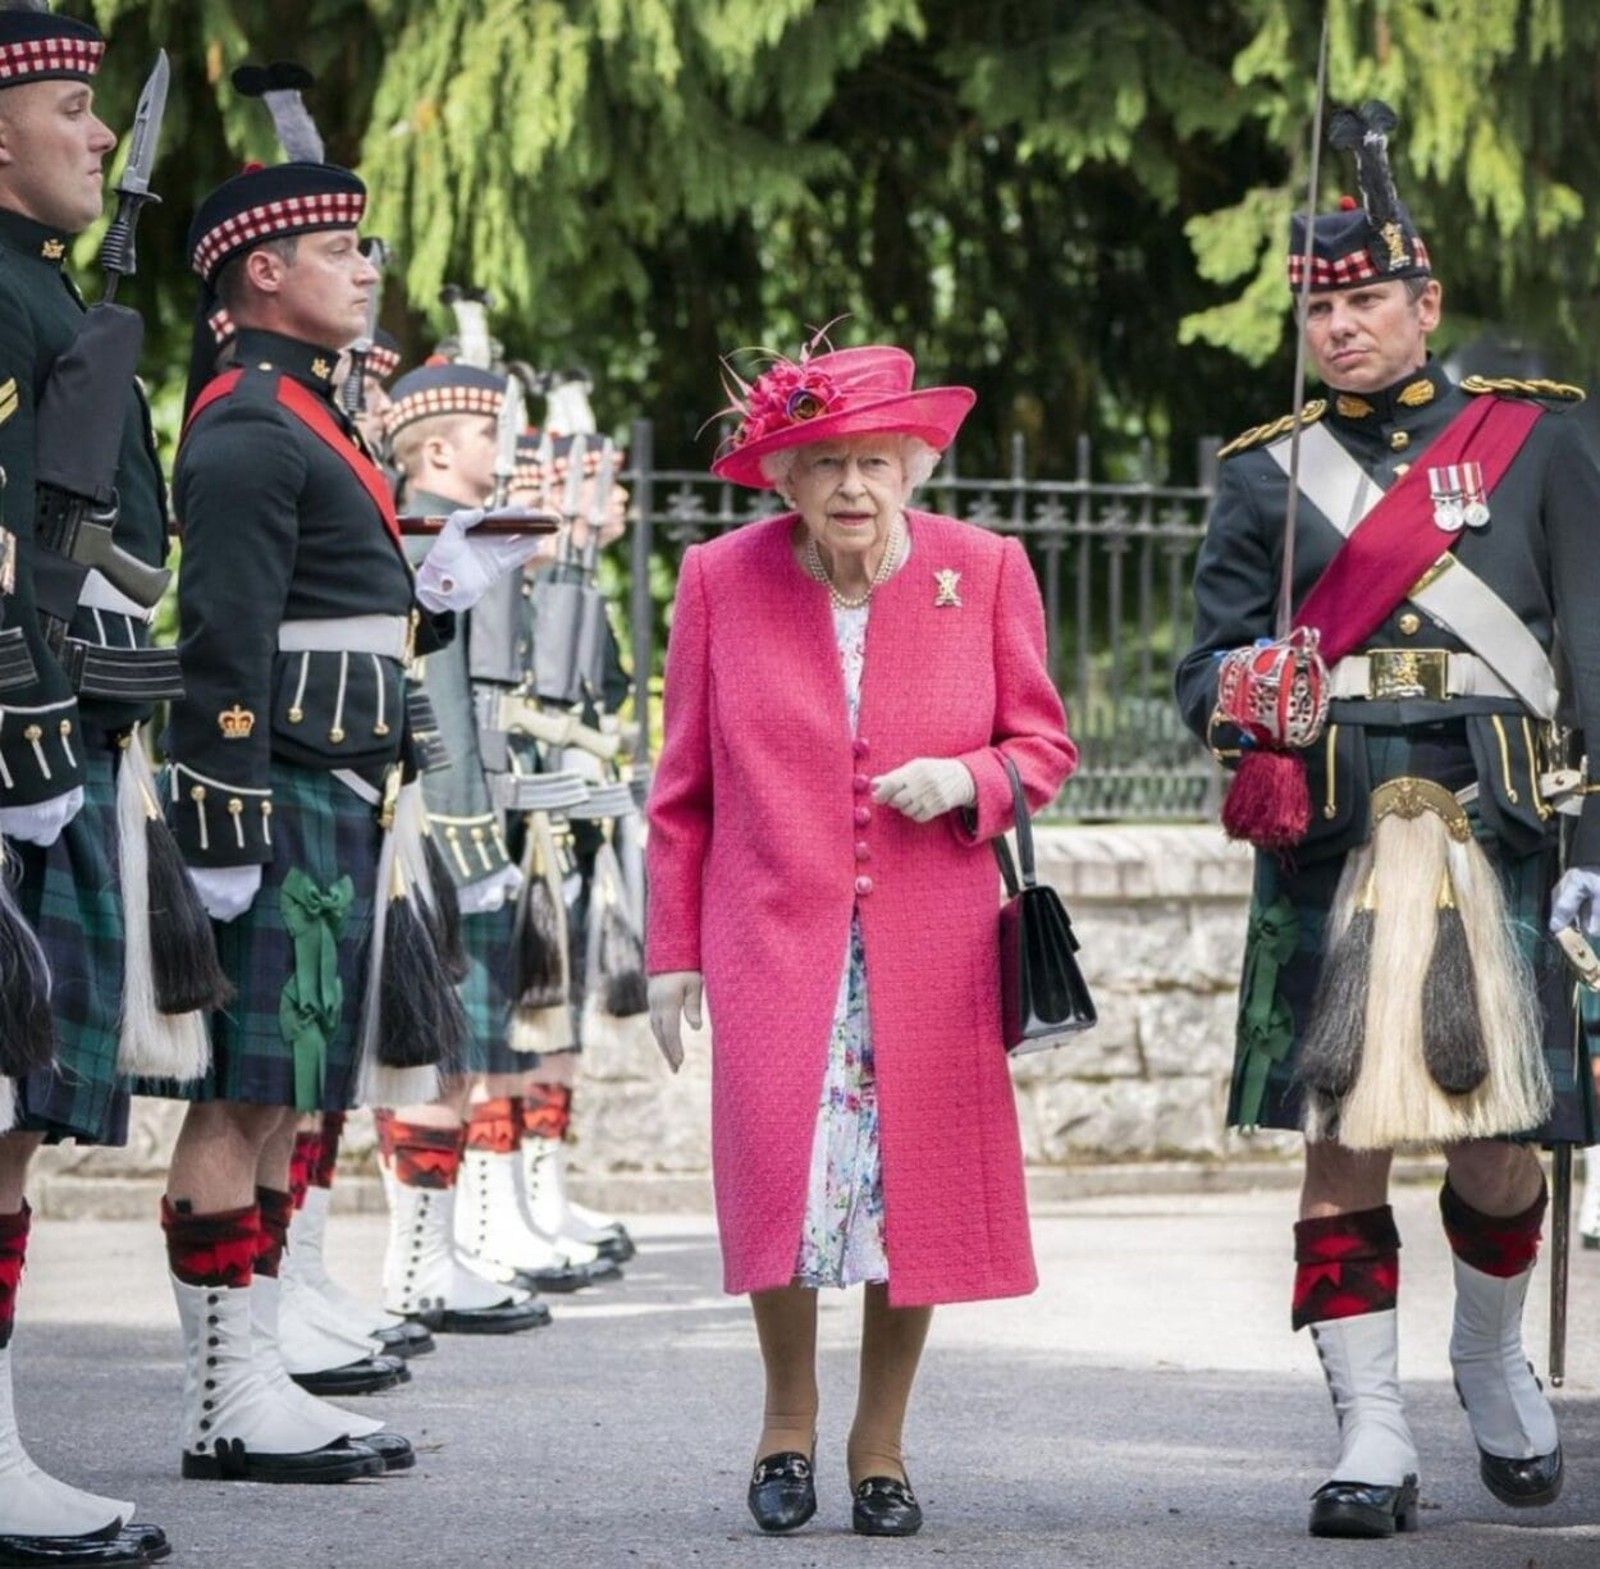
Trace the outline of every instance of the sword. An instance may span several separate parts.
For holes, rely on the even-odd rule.
[[[1320,40],[1311,139],[1305,253],[1296,303],[1296,348],[1285,532],[1275,634],[1280,641],[1290,637],[1293,619],[1293,582],[1301,449],[1302,417],[1306,400],[1305,310],[1309,299],[1326,93],[1326,81],[1329,38],[1329,16],[1325,9]]]
[[[1552,1246],[1550,1298],[1549,1377],[1553,1388],[1561,1388],[1565,1383],[1570,1253],[1570,1233],[1573,1150],[1569,1142],[1553,1146],[1551,1195],[1552,1211]]]
[[[365,412],[365,386],[366,364],[374,346],[382,298],[382,275],[391,257],[390,250],[381,238],[371,236],[366,243],[366,257],[380,275],[369,296],[364,331],[349,348],[350,367],[339,394],[339,401],[347,414],[354,417]]]
[[[130,145],[121,180],[115,189],[119,205],[103,240],[98,261],[105,277],[103,300],[113,302],[120,280],[136,273],[135,229],[142,206],[161,199],[150,189],[149,180],[157,152],[170,78],[170,67],[166,51],[158,50],[157,58],[140,94],[130,138]]]

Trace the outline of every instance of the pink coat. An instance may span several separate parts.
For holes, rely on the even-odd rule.
[[[1035,578],[1019,543],[942,516],[910,512],[911,557],[872,598],[857,738],[852,740],[827,590],[806,576],[789,547],[794,513],[749,526],[684,554],[666,665],[665,738],[648,810],[649,971],[703,971],[713,1039],[713,1165],[727,1291],[740,1293],[786,1285],[795,1271],[830,1025],[854,907],[860,909],[881,1122],[881,1154],[891,1301],[904,1306],[1024,1294],[1036,1286],[1014,1099],[1001,1038],[997,943],[998,873],[988,841],[1006,830],[1013,808],[999,748],[1016,762],[1033,809],[1052,799],[1076,762],[1060,699],[1047,673],[1043,614]],[[958,811],[922,825],[870,799],[870,779],[916,757],[960,757],[977,780],[976,833]],[[960,606],[937,606],[936,571],[957,571]]]

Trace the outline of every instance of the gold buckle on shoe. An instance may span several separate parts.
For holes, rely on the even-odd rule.
[[[1383,649],[1368,653],[1368,698],[1373,701],[1415,699],[1442,701],[1447,698],[1447,651],[1423,649]]]

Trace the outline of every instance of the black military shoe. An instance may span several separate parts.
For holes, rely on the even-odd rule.
[[[380,1354],[337,1367],[313,1372],[289,1375],[296,1384],[311,1393],[321,1396],[346,1397],[384,1391],[411,1380],[411,1375],[402,1357]]]
[[[374,1337],[381,1343],[385,1354],[406,1358],[432,1353],[437,1347],[431,1333],[426,1326],[411,1320],[404,1320],[398,1323],[385,1326],[374,1333]]]
[[[755,1464],[748,1492],[748,1506],[762,1532],[776,1534],[796,1530],[812,1518],[817,1509],[812,1460],[798,1451],[785,1451],[763,1457]]]
[[[1410,1473],[1399,1486],[1392,1486],[1333,1480],[1320,1487],[1313,1496],[1309,1525],[1309,1534],[1319,1537],[1378,1539],[1416,1530],[1418,1525],[1418,1477]]]
[[[354,1441],[377,1455],[384,1463],[385,1472],[398,1471],[414,1468],[416,1462],[416,1456],[413,1446],[401,1435],[384,1430],[364,1436]]]
[[[241,1440],[219,1440],[211,1453],[183,1452],[180,1474],[187,1479],[295,1484],[337,1484],[381,1475],[385,1469],[385,1459],[361,1443],[342,1439],[313,1451],[284,1454],[249,1452]]]
[[[852,1516],[852,1529],[861,1535],[902,1537],[917,1534],[923,1523],[923,1513],[908,1480],[885,1476],[865,1478],[855,1489]]]
[[[33,1566],[137,1566],[157,1563],[170,1556],[172,1549],[163,1532],[155,1526],[140,1524],[121,1526],[114,1523],[100,1531],[80,1536],[52,1537],[0,1534],[0,1569],[29,1569]]]
[[[1559,1445],[1553,1453],[1525,1459],[1509,1459],[1492,1455],[1480,1448],[1480,1476],[1485,1486],[1502,1504],[1515,1508],[1541,1507],[1554,1503],[1560,1496],[1564,1481],[1564,1455]]]

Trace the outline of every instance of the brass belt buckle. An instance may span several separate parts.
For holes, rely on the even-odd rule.
[[[1443,650],[1413,649],[1372,650],[1368,656],[1369,663],[1368,698],[1373,701],[1416,699],[1442,701],[1447,698],[1447,652]]]

